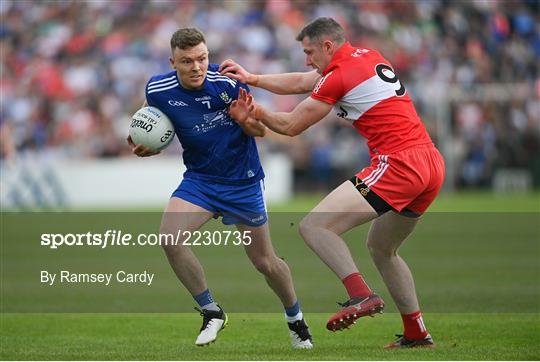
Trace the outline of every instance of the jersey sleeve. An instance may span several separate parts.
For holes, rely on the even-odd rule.
[[[330,104],[334,104],[338,102],[344,95],[344,87],[340,71],[337,69],[330,72],[324,76],[319,79],[312,91],[311,96],[314,99]]]
[[[156,103],[163,102],[163,98],[164,97],[160,96],[166,93],[162,93],[170,89],[177,87],[179,83],[177,78],[176,71],[171,71],[168,73],[159,75],[155,75],[150,78],[145,87],[145,97],[148,104],[160,108]]]
[[[149,89],[150,83],[152,83],[156,79],[155,77],[151,77],[148,81],[145,87],[145,96],[146,102],[149,106],[153,106],[157,107],[155,100],[152,93],[149,93]]]

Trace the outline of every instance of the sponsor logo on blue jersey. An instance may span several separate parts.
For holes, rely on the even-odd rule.
[[[203,115],[204,122],[194,125],[193,129],[197,132],[205,133],[217,127],[229,126],[233,126],[233,121],[225,110],[219,110],[219,111]]]

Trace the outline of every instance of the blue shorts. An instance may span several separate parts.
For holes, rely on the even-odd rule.
[[[222,221],[224,225],[239,224],[243,224],[251,226],[261,226],[267,222],[267,215],[266,206],[264,198],[264,179],[257,183],[246,185],[227,185],[189,178],[184,178],[176,190],[173,192],[172,197],[177,197],[194,204],[214,213],[215,218],[222,216]]]

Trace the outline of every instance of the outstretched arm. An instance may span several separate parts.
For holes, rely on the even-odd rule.
[[[250,116],[250,112],[253,108],[252,103],[253,98],[247,94],[247,92],[241,87],[239,91],[238,99],[232,102],[229,108],[229,115],[233,118],[246,134],[256,137],[264,137],[266,133],[266,126],[259,121]]]
[[[221,74],[250,85],[265,89],[273,93],[280,94],[301,94],[310,92],[320,76],[316,71],[273,74],[268,74],[258,75],[252,74],[247,71],[241,66],[231,59],[227,59],[221,64],[219,69]]]
[[[329,104],[319,101],[309,97],[296,106],[294,110],[288,113],[284,112],[272,112],[259,105],[255,105],[252,113],[255,119],[259,120],[269,128],[275,132],[293,137],[301,133],[309,127],[323,119],[331,110],[333,106]]]

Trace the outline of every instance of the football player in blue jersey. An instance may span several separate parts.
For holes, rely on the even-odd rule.
[[[146,87],[146,104],[158,108],[168,116],[174,125],[176,134],[183,148],[183,159],[187,169],[179,186],[172,194],[163,216],[160,233],[177,234],[178,230],[193,232],[217,215],[222,216],[223,224],[235,224],[240,234],[244,236],[245,251],[255,268],[265,276],[267,282],[283,303],[293,348],[312,348],[312,338],[303,317],[295,292],[290,271],[286,263],[276,255],[271,243],[264,198],[264,173],[261,166],[254,136],[264,136],[266,129],[263,124],[249,117],[249,110],[245,102],[236,102],[241,87],[249,92],[247,85],[219,74],[218,64],[209,64],[208,51],[203,33],[194,28],[184,28],[175,32],[171,39],[172,56],[170,60],[173,71],[152,77]],[[208,288],[203,269],[199,261],[191,250],[181,242],[177,245],[163,245],[170,264],[180,281],[188,290],[199,305],[203,323],[195,345],[206,345],[216,340],[218,333],[227,324],[227,317],[223,310],[214,300]],[[158,152],[140,145],[135,145],[128,136],[128,142],[138,157],[154,156]]]

